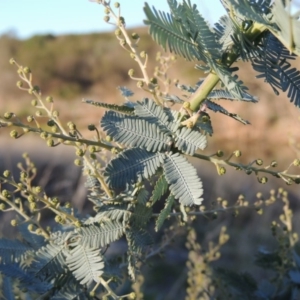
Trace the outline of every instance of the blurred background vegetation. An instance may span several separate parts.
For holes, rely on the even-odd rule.
[[[98,124],[104,110],[81,103],[82,98],[117,104],[123,101],[117,86],[126,86],[135,92],[132,100],[138,100],[147,95],[136,87],[136,82],[129,79],[128,70],[134,68],[138,74],[138,68],[128,54],[119,45],[113,33],[55,36],[50,35],[36,36],[26,40],[19,40],[8,34],[0,37],[0,100],[1,114],[7,111],[14,111],[21,119],[32,113],[30,104],[31,96],[17,89],[16,84],[18,79],[15,68],[8,63],[11,57],[24,66],[29,66],[33,73],[35,83],[40,87],[44,96],[53,96],[61,116],[67,122],[72,120],[87,138],[93,135],[86,130],[88,124]],[[255,79],[255,73],[249,64],[239,63],[239,74],[252,94],[258,96],[260,100],[257,104],[223,101],[222,106],[250,121],[251,125],[246,126],[228,117],[210,112],[215,135],[208,139],[209,146],[204,153],[211,154],[220,149],[225,152],[225,156],[238,149],[242,152],[241,162],[248,163],[260,157],[267,164],[276,159],[279,169],[284,171],[295,158],[300,158],[300,150],[299,111],[288,100],[285,95],[275,96],[270,87],[261,80]],[[75,157],[73,149],[60,146],[51,150],[36,136],[27,136],[16,141],[10,140],[9,131],[0,129],[0,172],[8,168],[12,169],[20,159],[21,153],[27,151],[32,159],[37,164],[39,185],[43,186],[49,194],[57,195],[66,201],[71,201],[81,211],[88,211],[89,207],[85,202],[86,194],[80,169],[72,164]],[[238,270],[254,270],[259,278],[265,275],[253,267],[253,255],[260,246],[273,247],[274,243],[269,229],[271,222],[281,211],[282,203],[270,208],[265,215],[257,215],[254,209],[244,210],[237,217],[231,213],[223,213],[216,219],[201,217],[196,223],[201,244],[205,245],[218,236],[221,226],[226,225],[231,238],[224,249],[222,264]],[[259,184],[255,174],[249,176],[235,170],[228,170],[224,176],[218,176],[214,166],[207,162],[194,160],[204,184],[205,196],[204,206],[210,207],[218,197],[228,200],[229,204],[235,203],[239,195],[243,194],[250,203],[256,202],[256,194],[261,191],[267,198],[269,191],[283,187],[289,191],[291,205],[295,215],[295,230],[299,230],[299,185],[288,186],[279,179],[270,178],[266,185]],[[179,246],[167,249],[167,257],[160,266],[168,271],[169,285],[159,287],[166,290],[162,299],[171,299],[178,292],[173,283],[184,284],[181,274],[187,255],[182,249],[185,240],[181,238],[177,240]],[[168,72],[170,79],[178,79],[181,84],[193,85],[204,75],[199,71],[194,69],[193,63],[179,59]],[[134,31],[141,35],[140,50],[145,50],[149,54],[148,70],[151,75],[157,63],[155,59],[157,51],[162,51],[147,34],[147,28],[136,28]],[[160,277],[148,270],[153,275],[152,280],[146,284],[150,291],[153,286],[159,286]],[[170,92],[179,96],[183,93],[174,86]],[[5,215],[0,226],[0,232],[5,226],[5,219],[10,217]],[[299,172],[295,166],[290,171]],[[299,59],[294,64],[300,65]],[[179,263],[174,267],[174,261]]]

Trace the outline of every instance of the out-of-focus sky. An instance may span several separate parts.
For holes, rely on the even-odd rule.
[[[5,0],[0,0],[0,35],[8,33],[12,34],[19,38],[24,39],[36,34],[76,34],[96,32],[112,30],[113,26],[103,22],[104,10],[103,6],[88,0]],[[145,18],[143,10],[145,0],[118,0],[121,4],[121,13],[125,18],[128,27],[141,26]],[[219,0],[192,0],[191,2],[197,4],[198,8],[206,19],[212,22],[216,22],[220,16],[225,12]],[[167,0],[147,0],[149,4],[159,10],[169,12]],[[111,0],[112,6],[115,1]]]

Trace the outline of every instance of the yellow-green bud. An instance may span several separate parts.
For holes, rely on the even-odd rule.
[[[23,82],[21,81],[17,81],[16,85],[18,85],[16,86],[20,88],[23,87]]]
[[[190,102],[186,101],[183,103],[183,108],[187,108],[186,109],[190,108]]]
[[[82,223],[78,220],[74,223],[75,227],[77,227],[78,228],[82,226]]]
[[[147,53],[144,51],[143,50],[140,54],[141,57],[144,58],[146,57]]]
[[[89,151],[90,153],[94,153],[96,151],[96,147],[94,146],[89,146]]]
[[[276,161],[272,161],[271,163],[271,167],[277,167],[277,162]]]
[[[54,145],[54,140],[51,138],[50,137],[47,141],[47,146],[49,147],[53,147]]]
[[[262,166],[263,164],[263,160],[262,159],[258,159],[257,158],[256,163],[258,166]]]
[[[32,116],[27,116],[27,122],[29,122],[29,123],[33,121],[34,119],[34,117]]]
[[[8,190],[4,189],[4,191],[3,189],[1,193],[3,197],[9,198],[10,196],[10,192],[9,194]]]
[[[37,107],[37,100],[33,99],[32,101],[31,99],[31,105],[35,107],[36,105]]]
[[[120,3],[119,2],[115,2],[114,5],[115,8],[119,8],[120,7]]]
[[[234,154],[236,157],[240,157],[242,154],[240,150],[236,150],[235,152],[234,150]]]
[[[23,180],[27,178],[28,176],[28,175],[25,171],[21,171],[20,174],[20,178]]]
[[[226,172],[226,168],[222,166],[223,167],[219,167],[218,170],[218,174],[220,175],[224,175]]]
[[[140,80],[137,82],[137,87],[140,88],[142,88],[144,86],[144,82]]]
[[[52,114],[53,117],[58,117],[59,116],[59,112],[56,110],[54,110]]]
[[[140,36],[136,33],[135,32],[131,34],[132,39],[136,40],[140,38]]]
[[[109,7],[105,7],[104,12],[105,14],[109,14],[110,12],[110,11]]]
[[[130,69],[128,72],[128,74],[130,77],[134,76],[134,72],[135,73],[134,69]]]
[[[75,158],[74,163],[76,166],[81,166],[82,165],[82,161],[80,159],[76,159]]]
[[[58,223],[60,223],[62,221],[62,217],[58,215],[56,215],[54,220]]]
[[[57,205],[59,203],[59,199],[56,197],[55,197],[50,200],[53,205]]]
[[[29,231],[33,231],[34,229],[34,225],[33,224],[29,224],[27,228]]]
[[[42,111],[38,110],[37,110],[35,114],[37,115],[35,116],[41,117],[42,115]]]
[[[132,292],[128,295],[128,299],[133,300],[137,299],[136,298],[136,294],[133,292]]]
[[[24,184],[20,183],[17,184],[17,185],[20,190],[23,190],[25,188]]]
[[[218,150],[216,154],[218,158],[219,157],[223,157],[224,153],[222,150]]]
[[[35,210],[37,206],[37,204],[33,202],[32,201],[29,205],[29,206],[31,210]]]
[[[108,135],[105,137],[105,139],[107,142],[111,142],[112,141],[112,137]]]
[[[14,227],[18,225],[18,223],[16,219],[12,219],[11,221],[11,225]]]
[[[6,210],[5,209],[6,207],[4,203],[0,203],[0,211]]]
[[[35,197],[33,195],[29,195],[27,198],[28,202],[33,203],[31,202],[35,202]]]
[[[89,155],[91,159],[95,160],[97,157],[95,153],[90,153],[90,155]]]
[[[96,294],[95,291],[90,291],[89,294],[90,297],[94,298]],[[105,300],[104,297],[103,300]]]
[[[76,155],[82,157],[84,155],[84,151],[81,149],[77,149],[76,151]]]
[[[14,113],[10,112],[5,112],[4,114],[4,118],[7,119],[11,119],[14,115]]]
[[[68,202],[66,202],[65,205],[66,208],[71,208],[71,204]]]
[[[117,154],[118,152],[119,151],[115,148],[112,148],[111,151],[112,154]]]
[[[16,60],[15,62],[14,58],[10,58],[9,62],[11,65],[16,64]]]
[[[133,53],[130,53],[130,57],[133,59],[137,58],[135,57],[137,56]]]
[[[10,136],[13,138],[17,138],[18,136],[18,132],[16,130],[12,130],[10,133]]]
[[[28,67],[24,67],[23,71],[24,71],[25,74],[30,74],[31,72],[30,68]]]
[[[6,178],[10,177],[11,176],[11,172],[8,170],[6,170],[3,172],[3,176]]]
[[[125,24],[125,20],[124,17],[120,16],[119,19],[118,25],[121,26],[119,25],[124,25]]]
[[[106,16],[103,17],[105,18],[103,18],[105,22],[109,22],[110,18],[107,14]]]
[[[36,193],[40,193],[42,190],[43,189],[39,186],[38,186],[34,187],[35,194]]]
[[[30,131],[29,128],[23,128],[23,132],[26,133],[28,133]]]
[[[299,166],[300,164],[300,160],[299,159],[295,159],[293,162],[294,167],[295,166]]]
[[[122,33],[120,29],[116,29],[115,32],[115,34],[118,38]]]
[[[46,99],[45,99],[47,103],[53,103],[53,97],[51,96],[47,96]]]
[[[68,122],[67,125],[68,126],[70,130],[76,130],[76,125],[72,122]]]
[[[35,232],[36,234],[41,235],[42,233],[42,229],[41,228],[37,228]]]
[[[157,84],[157,78],[154,77],[150,79],[150,82],[153,84]]]
[[[41,138],[43,139],[47,139],[48,137],[48,133],[44,132],[43,131],[40,135]]]
[[[263,184],[267,183],[268,179],[268,178],[264,176],[265,177],[261,177],[260,179],[257,180],[262,184]]]

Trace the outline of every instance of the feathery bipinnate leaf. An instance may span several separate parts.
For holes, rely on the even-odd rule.
[[[51,300],[83,300],[92,299],[86,292],[78,283],[75,279],[73,275],[72,276],[73,280],[70,282],[68,282],[59,289],[51,298]]]
[[[143,228],[147,223],[150,219],[152,215],[152,207],[149,207],[143,204],[137,204],[135,207],[130,220],[130,224],[132,224],[137,228]]]
[[[4,298],[2,299],[9,300],[15,300],[15,296],[13,292],[12,278],[11,280],[11,278],[7,276],[3,276],[2,279],[2,283],[0,287],[1,289],[0,296]]]
[[[134,94],[131,90],[124,86],[118,86],[118,88],[120,91],[122,96],[126,98],[133,96]]]
[[[165,176],[162,174],[156,182],[156,183],[152,192],[152,197],[151,195],[150,201],[152,204],[153,205],[156,201],[160,200],[163,195],[167,192],[168,188],[168,183],[166,180]]]
[[[289,68],[291,67],[290,63],[282,61],[282,64],[279,66],[280,70],[280,81],[281,87],[284,92],[287,91],[288,97],[290,98],[290,102],[292,102],[298,107],[300,107],[300,71],[295,68]]]
[[[169,215],[171,211],[175,198],[173,194],[170,194],[168,198],[166,200],[164,208],[160,211],[159,215],[156,221],[155,230],[157,232],[160,230],[165,220]]]
[[[223,65],[219,65],[214,62],[211,62],[212,67],[224,85],[226,89],[230,92],[235,99],[243,100],[242,99],[245,92],[249,89],[245,86],[244,86],[242,81],[238,79],[238,77],[235,73],[233,76],[232,72],[238,70],[238,68],[232,68],[226,67]]]
[[[160,130],[171,133],[172,127],[170,127],[169,117],[163,108],[155,103],[152,99],[144,98],[142,102],[137,102],[136,106],[135,107],[135,115],[142,118],[147,121],[147,122],[156,124],[159,126]]]
[[[82,245],[94,249],[98,249],[104,247],[117,240],[124,234],[125,228],[125,224],[121,223],[121,222],[109,220],[108,219],[98,224],[92,224],[88,226],[84,227],[77,228],[72,234],[69,239],[74,245]]]
[[[126,114],[133,115],[134,108],[125,104],[123,105],[110,104],[108,103],[98,102],[91,100],[83,99],[82,102],[96,106],[105,108],[113,111],[120,112]]]
[[[105,220],[109,219],[113,221],[122,222],[124,223],[127,222],[132,214],[128,209],[127,205],[122,203],[123,204],[115,205],[109,205],[107,204],[102,206],[99,211],[95,216],[96,217],[90,217],[83,223],[86,225],[90,225],[95,223],[99,223]]]
[[[260,56],[253,60],[252,65],[254,70],[255,70],[261,74],[255,77],[260,78],[264,78],[266,82],[270,84],[275,94],[278,95],[279,93],[277,89],[280,89],[288,92],[288,96],[291,102],[294,102],[295,105],[299,107],[300,105],[300,72],[294,68],[291,68],[291,64],[287,60],[295,60],[295,55],[291,54],[277,38],[271,33],[268,33],[264,35],[264,36],[259,46],[260,52]]]
[[[0,264],[0,272],[5,275],[9,277],[14,278],[19,280],[19,286],[22,288],[26,288],[27,290],[42,294],[46,292],[51,289],[52,285],[52,284],[49,283],[41,280],[35,276],[35,273],[27,270],[25,270],[17,263],[11,263],[9,264]]]
[[[197,120],[196,124],[194,125],[194,129],[198,129],[199,130],[204,134],[209,134],[211,137],[213,133],[213,130],[211,120],[209,114],[205,112],[201,111],[200,113],[200,117]]]
[[[202,194],[203,195],[202,183],[197,175],[197,171],[183,156],[177,153],[167,155],[163,165],[165,176],[167,181],[170,185],[170,189],[175,198],[179,199],[179,202],[186,206],[189,206],[194,204],[199,205],[203,202]]]
[[[128,244],[129,249],[128,249],[130,252],[141,253],[144,248],[148,246],[153,244],[153,240],[151,235],[149,234],[147,230],[141,229],[134,227],[132,228],[126,232],[126,237]]]
[[[186,1],[184,0],[182,5],[184,9],[183,14],[181,17],[183,25],[190,34],[193,39],[197,44],[197,48],[201,55],[205,57],[208,55],[205,53],[209,53],[209,58],[215,60],[220,58],[221,54],[220,50],[221,46],[217,40],[217,36],[215,32],[206,21],[200,13],[195,4],[191,4],[190,0]],[[169,3],[173,1],[174,0],[169,0]],[[205,59],[204,61],[210,62]]]
[[[183,127],[177,131],[175,141],[176,141],[175,145],[178,149],[184,153],[189,155],[193,155],[198,149],[204,150],[206,148],[207,144],[207,140],[205,136],[198,131],[185,127]]]
[[[270,11],[270,0],[265,1],[243,0],[222,0],[223,4],[225,8],[233,10],[234,14],[242,20],[250,20],[257,23],[262,24],[269,28],[275,29],[278,27],[274,23],[270,21],[271,16],[269,15]]]
[[[106,112],[101,121],[101,125],[106,133],[114,139],[114,141],[121,143],[129,147],[137,147],[145,149],[153,152],[167,150],[171,141],[171,137],[167,134],[160,131],[158,126],[154,123],[150,123],[145,120],[135,116],[127,116],[111,111]]]
[[[75,277],[82,285],[87,284],[87,285],[93,282],[93,281],[98,282],[100,277],[103,273],[104,264],[103,259],[100,253],[99,249],[90,248],[86,245],[78,244],[75,248],[71,249],[67,252],[66,263],[68,267],[72,272]]]
[[[127,184],[131,184],[135,182],[139,181],[143,179],[149,179],[153,175],[154,175],[159,166],[162,164],[165,154],[160,152],[154,153],[149,152],[145,150],[138,148],[134,148],[122,152],[108,164],[105,170],[104,174],[107,182],[111,188],[124,190]]]
[[[245,125],[250,124],[247,120],[245,120],[239,116],[239,115],[228,112],[226,109],[219,105],[214,102],[207,99],[204,103],[208,109],[209,109],[215,112],[219,112],[232,118],[240,122]]]
[[[20,222],[17,227],[20,234],[22,236],[22,240],[24,240],[26,244],[33,248],[31,249],[37,250],[41,247],[45,245],[45,239],[43,236],[34,234],[33,235],[31,231],[29,231],[28,227],[29,224],[33,224],[35,226],[32,222]]]
[[[47,244],[46,246],[39,249],[36,255],[31,267],[34,271],[36,277],[47,278],[47,280],[54,278],[60,274],[64,272],[65,264],[65,258],[64,254],[65,248],[65,243],[61,242],[57,244],[51,243]]]
[[[205,60],[205,56],[204,56],[199,52],[197,43],[193,39],[190,33],[186,30],[182,24],[181,20],[174,17],[167,13],[157,11],[153,6],[153,12],[147,3],[145,3],[144,11],[148,20],[144,21],[146,25],[150,26],[149,30],[151,35],[154,40],[166,50],[169,49],[170,51],[182,56],[183,57],[190,60]],[[177,1],[172,1],[176,7],[177,5]],[[177,9],[181,9],[180,5]],[[170,6],[170,0],[169,3]]]
[[[239,100],[256,103],[258,101],[257,97],[251,95],[245,92],[242,93],[242,97],[241,98],[237,98],[227,91],[222,89],[213,89],[215,90],[211,91],[207,97],[207,99],[222,99],[235,100]]]
[[[32,248],[25,245],[21,242],[18,240],[11,240],[3,238],[1,238],[0,241],[0,262],[7,264],[5,263],[15,262],[19,261],[22,255],[28,251],[32,250]]]

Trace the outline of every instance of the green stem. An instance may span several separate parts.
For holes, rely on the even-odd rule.
[[[212,71],[206,78],[198,89],[195,93],[195,94],[191,96],[190,103],[190,109],[193,111],[197,111],[200,107],[200,106],[207,97],[208,95],[214,88],[218,83],[220,79],[216,74]],[[249,41],[253,41],[263,33],[266,29],[264,25],[256,23],[254,23],[245,34],[246,37]],[[228,53],[228,57],[231,57],[230,61],[224,64],[228,67],[234,63],[238,57],[236,47],[233,45],[231,50]]]

